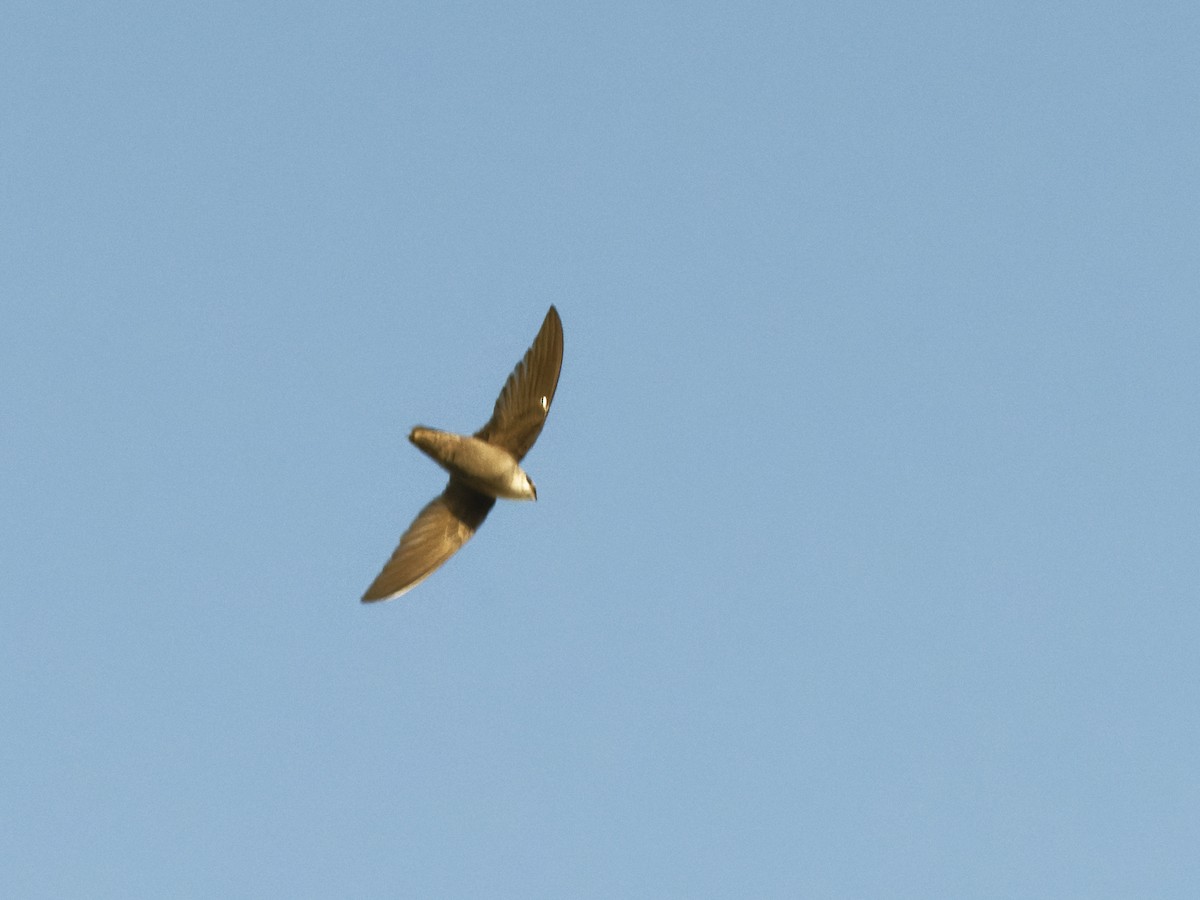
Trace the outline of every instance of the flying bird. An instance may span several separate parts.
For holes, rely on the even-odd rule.
[[[483,522],[498,498],[536,500],[536,486],[519,464],[540,435],[557,387],[563,354],[563,333],[560,317],[552,304],[529,350],[507,379],[488,422],[471,437],[419,426],[413,428],[408,439],[451,474],[444,492],[425,506],[402,536],[397,549],[362,597],[363,603],[391,599],[406,593],[434,572],[467,542]]]

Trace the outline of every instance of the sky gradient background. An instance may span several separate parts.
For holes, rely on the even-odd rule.
[[[16,3],[0,31],[0,579],[0,895],[7,897],[1195,897],[1200,889],[1200,477],[1200,13],[1194,3],[358,4]],[[459,556],[404,599],[364,608],[357,599],[445,476],[405,441],[413,423],[466,431],[479,427],[552,302],[562,313],[567,351],[555,406],[526,467],[540,489],[537,504],[502,503]]]

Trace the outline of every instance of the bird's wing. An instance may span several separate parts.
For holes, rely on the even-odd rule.
[[[509,451],[519,462],[536,440],[542,429],[557,387],[563,354],[563,334],[561,321],[555,308],[551,306],[533,343],[507,380],[495,406],[492,417],[474,436]]]
[[[362,598],[363,602],[393,599],[410,590],[430,575],[466,543],[482,523],[495,503],[495,499],[471,488],[452,478],[443,493],[425,506],[401,538],[397,549]]]

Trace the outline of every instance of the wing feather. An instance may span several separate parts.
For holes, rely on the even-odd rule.
[[[533,343],[507,380],[494,408],[493,416],[474,436],[507,450],[520,462],[541,432],[557,387],[563,355],[563,329],[558,313],[552,304]]]
[[[452,478],[443,493],[425,506],[401,538],[397,549],[362,598],[363,602],[393,599],[410,590],[430,575],[465,544],[480,526],[495,503],[495,499],[473,489]]]

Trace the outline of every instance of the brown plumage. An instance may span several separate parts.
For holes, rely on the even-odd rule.
[[[429,576],[470,539],[489,513],[497,498],[536,499],[536,488],[518,464],[540,435],[556,390],[563,354],[563,330],[556,308],[551,306],[531,347],[507,379],[488,422],[472,437],[417,426],[411,431],[410,440],[452,475],[444,492],[424,507],[402,537],[394,553],[362,598],[364,603],[399,597]]]

